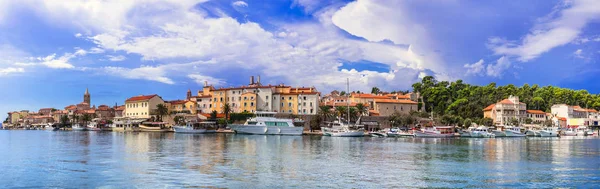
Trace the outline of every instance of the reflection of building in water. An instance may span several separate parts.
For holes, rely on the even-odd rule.
[[[226,152],[225,148],[227,140],[226,139],[227,135],[215,134],[207,134],[203,135],[176,135],[177,138],[183,137],[185,141],[183,143],[185,158],[183,163],[186,168],[197,170],[204,174],[216,174],[218,170],[215,169],[215,166],[220,165],[225,165],[227,162],[224,155]]]
[[[148,133],[138,132],[134,133],[115,133],[118,135],[123,135],[124,139],[125,146],[125,150],[128,155],[130,155],[129,158],[132,158],[132,161],[141,162],[146,162],[150,161],[148,154],[150,146],[150,138],[148,137]]]

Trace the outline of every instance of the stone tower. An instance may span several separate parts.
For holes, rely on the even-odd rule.
[[[188,89],[186,97],[187,97],[187,100],[190,100],[192,96],[191,90],[189,89]]]
[[[90,94],[87,88],[86,89],[84,96],[84,100],[83,102],[88,104],[89,105],[91,104],[90,99]]]

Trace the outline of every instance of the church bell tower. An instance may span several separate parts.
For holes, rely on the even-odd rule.
[[[88,90],[88,89],[87,87],[84,95],[84,99],[83,102],[88,104],[88,105],[92,104],[90,102],[90,94]]]

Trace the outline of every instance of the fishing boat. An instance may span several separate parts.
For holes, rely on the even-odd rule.
[[[188,133],[192,134],[211,133],[216,133],[217,123],[213,121],[207,121],[205,122],[200,122],[196,123],[192,122],[188,122],[185,126],[181,125],[182,126],[174,126],[173,128],[176,133]]]
[[[557,127],[545,127],[547,128],[543,128],[540,132],[540,136],[543,137],[558,137],[559,135],[559,131]]]
[[[497,137],[506,137],[506,134],[504,130],[504,126],[496,126],[496,128],[492,130],[492,133]]]
[[[323,127],[321,128],[324,136],[341,137],[362,137],[365,135],[364,130],[360,125],[352,125],[344,124],[343,122],[339,121],[335,121],[330,123],[328,127]]]
[[[294,124],[296,120],[290,119],[275,118],[276,112],[255,112],[256,117],[252,118],[248,120],[243,124],[233,124],[229,126],[235,133],[242,134],[249,134],[272,135],[302,135],[303,133],[304,127],[300,125],[301,121],[297,120],[298,126]]]
[[[167,127],[166,122],[142,122],[139,126],[140,131],[149,132],[168,132],[172,131],[170,127]]]
[[[465,130],[466,129],[459,129],[458,132],[461,138],[462,137],[472,137],[472,131],[476,129],[475,127],[469,127],[469,128]]]
[[[427,127],[422,129],[415,132],[415,137],[428,138],[446,138],[453,137],[455,136],[454,127],[450,126],[436,126],[434,127]]]
[[[522,134],[520,127],[518,127],[508,126],[507,128],[506,126],[504,130],[506,137],[524,137],[526,136],[523,132]]]
[[[540,129],[532,127],[528,129],[527,129],[525,133],[526,136],[535,137],[539,137],[540,135]]]
[[[390,137],[414,137],[414,134],[409,132],[403,131],[401,129],[397,128],[392,128],[385,134]]]
[[[480,127],[475,128],[470,131],[470,137],[477,138],[494,138],[495,136],[495,134],[491,132],[489,132],[488,128],[484,126],[480,126]]]
[[[73,131],[88,131],[88,128],[84,126],[79,125],[81,124],[75,123],[77,124],[73,124],[71,128]]]

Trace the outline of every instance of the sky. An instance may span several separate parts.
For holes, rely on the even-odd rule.
[[[470,84],[485,85],[491,82],[520,85],[526,84],[552,85],[600,93],[600,61],[600,1],[594,0],[471,1],[461,0],[424,0],[420,1],[388,0],[272,0],[268,1],[194,0],[106,0],[102,1],[0,0],[0,96],[4,100],[0,105],[0,112],[27,109],[36,111],[40,108],[51,107],[62,109],[68,105],[82,102],[85,89],[89,88],[94,106],[121,104],[129,97],[142,94],[159,94],[166,100],[184,99],[187,89],[200,90],[205,80],[217,87],[248,85],[251,75],[260,75],[262,84],[285,84],[295,86],[313,86],[325,93],[334,90],[345,90],[346,77],[350,79],[350,90],[370,91],[371,87],[376,86],[383,90],[410,90],[412,84],[427,76],[450,81],[461,79]],[[1,113],[0,118],[4,119],[8,115]]]

